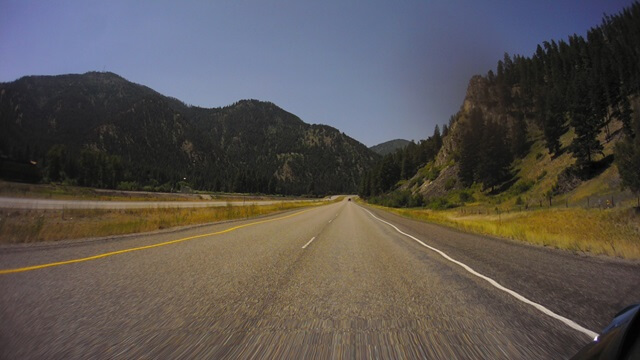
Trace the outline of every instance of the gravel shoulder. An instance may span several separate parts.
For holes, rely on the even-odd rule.
[[[640,263],[601,256],[591,256],[490,237],[466,233],[437,225],[405,218],[379,209],[367,208],[379,217],[395,224],[404,231],[408,232],[485,275],[562,315],[566,316],[596,332],[604,328],[618,311],[631,304],[640,302]]]

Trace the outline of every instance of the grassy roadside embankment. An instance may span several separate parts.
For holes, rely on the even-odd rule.
[[[193,208],[158,208],[115,210],[92,209],[56,210],[0,210],[0,243],[20,243],[50,241],[117,235],[146,232],[175,227],[209,223],[227,220],[247,218],[300,208],[321,205],[329,202],[285,202],[268,205],[259,205]],[[333,202],[341,201],[340,197]]]
[[[441,210],[388,208],[375,205],[370,205],[405,217],[434,223],[471,233],[494,236],[562,249],[598,255],[605,255],[634,260],[640,259],[640,214],[632,208],[596,209],[570,208],[554,208],[485,215],[465,214],[462,209]]]
[[[101,189],[59,184],[30,184],[4,181],[0,180],[0,196],[7,197],[64,200],[118,201],[192,201],[215,200],[225,201],[280,200],[295,199],[295,197],[290,197],[263,195],[228,193],[199,192],[181,193],[177,192],[171,193],[140,191],[114,190],[112,189]]]
[[[467,232],[493,236],[578,252],[636,260],[640,260],[640,212],[633,208],[639,201],[637,196],[628,191],[621,190],[621,182],[617,167],[611,165],[590,179],[579,181],[571,186],[564,180],[565,190],[561,190],[563,172],[576,162],[569,149],[575,135],[573,130],[569,130],[559,139],[564,150],[559,156],[551,156],[546,149],[543,132],[536,125],[529,125],[529,136],[531,143],[528,155],[515,161],[512,168],[515,182],[508,189],[493,195],[479,184],[467,188],[447,190],[446,195],[432,199],[427,208],[395,208],[369,205],[410,218],[431,222]],[[603,151],[598,159],[602,160],[614,156],[615,138],[609,139],[603,130],[598,139],[603,145]],[[622,131],[622,123],[614,120],[609,128],[613,135]],[[411,181],[421,183],[429,176],[425,173]],[[433,167],[429,164],[423,168],[423,172],[431,171]],[[451,178],[454,185],[458,178]]]

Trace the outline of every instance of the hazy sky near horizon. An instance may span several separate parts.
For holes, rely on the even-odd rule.
[[[603,14],[616,14],[633,0],[570,0],[408,1],[357,1],[341,0],[309,1],[263,1],[257,0],[213,1],[55,1],[0,0],[0,82],[12,81],[25,75],[50,75],[107,70],[193,105],[215,108],[250,98],[273,102],[308,123],[328,124],[369,146],[396,138],[420,140],[432,135],[435,124],[444,124],[460,108],[470,76],[494,69],[505,52],[530,56],[541,41],[564,39],[574,33],[585,35],[589,28],[599,25]]]

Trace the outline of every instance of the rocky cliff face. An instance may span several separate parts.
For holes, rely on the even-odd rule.
[[[419,192],[427,198],[439,196],[446,194],[443,184],[447,182],[457,182],[453,189],[457,189],[460,185],[457,181],[457,166],[455,165],[459,147],[461,131],[467,126],[469,114],[473,108],[481,108],[485,121],[499,122],[508,127],[512,127],[515,120],[513,116],[514,109],[502,103],[496,86],[492,85],[486,77],[476,75],[470,79],[464,100],[458,113],[454,115],[453,120],[449,125],[449,134],[443,138],[443,144],[435,160],[435,166],[441,169],[439,177],[433,181],[428,181],[419,186]]]

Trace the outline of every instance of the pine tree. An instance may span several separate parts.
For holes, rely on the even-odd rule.
[[[442,137],[447,136],[449,133],[449,127],[445,124],[444,123],[442,133]]]
[[[517,157],[521,157],[525,155],[528,149],[527,134],[527,125],[525,121],[522,112],[517,113],[510,130],[510,149],[512,154]]]
[[[488,121],[485,125],[483,131],[479,157],[477,165],[477,180],[483,183],[484,189],[489,188],[493,191],[494,187],[506,179],[509,173],[509,169],[512,159],[511,154],[507,140],[507,132],[504,126],[494,121]]]
[[[626,135],[624,140],[621,141],[616,144],[615,153],[615,159],[623,185],[640,197],[640,121],[640,116],[636,115],[632,123],[635,136],[631,135]],[[640,198],[638,206],[640,207]]]
[[[572,104],[570,111],[571,115],[571,125],[575,131],[575,136],[571,145],[571,150],[576,159],[576,164],[578,168],[583,174],[589,170],[592,164],[594,155],[598,153],[602,153],[603,148],[597,137],[602,126],[602,121],[594,113],[591,105],[591,101],[587,86],[586,76],[585,72],[578,72],[574,80],[572,90],[573,95]]]
[[[561,135],[566,131],[565,124],[565,118],[563,106],[563,99],[561,93],[554,87],[546,93],[544,105],[543,129],[546,146],[550,154],[559,154],[561,149],[561,145],[559,140]]]
[[[371,171],[370,176],[370,192],[371,196],[375,196],[380,194],[384,191],[383,190],[381,182],[381,163],[380,163]]]
[[[405,149],[402,153],[401,163],[401,167],[400,178],[403,179],[408,179],[412,174],[412,167],[408,158],[408,153],[407,155],[406,147]]]
[[[370,195],[370,190],[369,181],[370,175],[368,171],[364,176],[362,176],[358,192],[359,196],[363,198],[368,198]]]
[[[623,129],[626,134],[630,136],[637,135],[635,134],[639,134],[633,130],[631,122],[632,116],[631,118],[632,112],[631,107],[628,99],[625,95],[620,101],[618,105],[617,109],[614,114],[618,117],[623,124]]]
[[[389,154],[384,157],[381,164],[379,177],[380,181],[380,187],[383,193],[384,192],[391,190],[400,179],[400,168],[398,164],[394,160],[393,154]]]
[[[65,164],[67,157],[67,153],[65,145],[55,145],[47,152],[46,159],[47,167],[46,172],[48,177],[50,181],[57,181],[64,180],[64,171],[63,165]]]
[[[312,178],[312,180],[309,183],[306,190],[306,194],[311,196],[316,195],[315,188],[315,183]]]
[[[438,125],[436,125],[432,137],[434,145],[436,152],[441,148],[442,144],[442,137],[440,133],[440,130]]]

